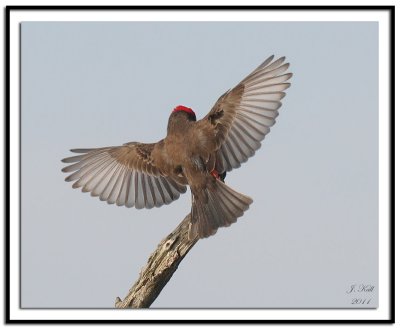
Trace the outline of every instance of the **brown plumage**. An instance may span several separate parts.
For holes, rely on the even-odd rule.
[[[192,194],[192,213],[190,237],[207,237],[215,233],[219,227],[232,225],[247,210],[252,202],[251,198],[235,191],[223,183],[223,178],[226,172],[239,167],[260,148],[261,142],[275,122],[284,92],[290,85],[288,81],[293,74],[285,72],[290,64],[284,64],[284,57],[274,61],[272,55],[235,87],[221,96],[208,114],[197,122],[194,112],[185,106],[176,106],[169,118],[166,137],[157,143],[148,144],[133,142],[118,146],[88,149],[74,149],[70,151],[81,154],[61,160],[71,165],[63,168],[63,172],[72,172],[65,181],[75,181],[72,188],[80,188],[103,201],[121,206],[141,208],[159,207],[175,200],[190,187]]]

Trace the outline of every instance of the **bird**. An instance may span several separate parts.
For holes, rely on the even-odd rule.
[[[275,123],[285,90],[290,87],[292,74],[287,72],[289,65],[284,56],[277,59],[272,54],[234,87],[222,94],[208,113],[198,121],[192,108],[182,105],[174,107],[168,120],[166,137],[154,143],[129,142],[119,146],[71,149],[76,155],[65,158],[60,161],[69,164],[61,170],[69,174],[64,181],[73,182],[72,188],[78,188],[103,201],[119,206],[134,207],[138,209],[158,207],[169,204],[177,199],[190,188],[191,192],[191,216],[188,234],[190,239],[205,238],[215,234],[220,227],[227,227],[236,222],[245,212],[253,201],[251,197],[235,191],[224,182],[226,173],[240,167],[244,163],[261,147],[261,142]]]

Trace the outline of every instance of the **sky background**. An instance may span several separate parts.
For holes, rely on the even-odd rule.
[[[172,109],[179,103],[193,108],[200,119],[207,113],[221,94],[235,85],[271,54],[287,57],[293,77],[276,124],[266,138],[261,149],[240,168],[228,173],[226,184],[254,199],[249,210],[232,227],[220,229],[214,237],[198,241],[152,306],[159,308],[277,308],[378,307],[378,22],[305,22],[143,23],[75,23],[27,22],[21,24],[21,179],[21,307],[33,308],[113,308],[116,296],[124,298],[159,241],[175,228],[190,210],[190,192],[170,205],[150,210],[127,209],[105,203],[71,188],[71,184],[64,182],[61,159],[71,155],[68,149],[117,145],[132,141],[153,142],[165,137],[167,121]],[[346,293],[354,283],[376,286],[371,293]],[[370,300],[368,305],[353,305],[353,297]]]

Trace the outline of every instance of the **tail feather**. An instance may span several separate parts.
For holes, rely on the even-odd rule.
[[[192,217],[191,226],[189,232],[189,237],[193,239],[194,237],[205,238],[216,233],[219,227],[226,227],[237,221],[237,218],[242,216],[252,202],[252,198],[235,191],[220,181],[213,178],[208,181],[205,188],[199,189],[192,189]]]

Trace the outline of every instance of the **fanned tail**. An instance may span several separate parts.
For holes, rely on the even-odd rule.
[[[238,218],[242,216],[252,202],[252,198],[235,191],[221,181],[211,177],[207,181],[206,188],[192,189],[192,208],[191,213],[192,217],[191,224],[189,231],[189,238],[193,239],[197,236],[200,238],[205,238],[216,233],[219,227],[226,227],[236,222]]]

